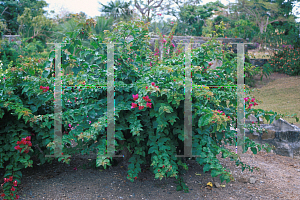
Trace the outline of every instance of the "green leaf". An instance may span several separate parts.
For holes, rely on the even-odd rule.
[[[19,177],[17,178],[22,178],[22,172],[20,171],[14,171],[14,176]]]
[[[198,123],[198,127],[201,127],[206,125],[209,124],[210,120],[211,121],[212,114],[207,114],[203,116],[199,119]]]
[[[55,58],[55,51],[51,51],[49,55],[49,59],[51,59]]]
[[[13,168],[13,166],[14,165],[10,164],[6,166],[6,170],[9,170]]]
[[[255,147],[251,147],[251,152],[252,150],[253,154],[257,154],[257,148]]]
[[[217,175],[222,174],[222,172],[215,170],[211,170],[211,176],[214,177],[219,176]]]
[[[77,76],[77,75],[81,70],[82,69],[79,65],[79,67],[73,67],[72,70],[73,71],[75,76]]]
[[[6,174],[5,172],[4,177],[7,177],[12,176],[12,171],[10,170],[8,171],[6,171]]]
[[[148,154],[155,153],[157,154],[158,152],[158,150],[157,146],[153,146],[149,148]]]
[[[210,166],[211,168],[210,164],[205,164],[203,168],[203,173],[204,173],[210,170]]]
[[[33,68],[29,68],[29,74],[33,76],[35,75],[35,70]]]
[[[51,64],[51,62],[49,61],[45,61],[43,66],[45,70],[45,68],[50,68]],[[51,53],[52,53],[52,52],[51,51]]]
[[[44,78],[47,78],[49,76],[50,72],[50,70],[44,70],[42,74],[43,79]]]

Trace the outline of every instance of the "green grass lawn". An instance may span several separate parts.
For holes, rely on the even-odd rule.
[[[256,108],[266,110],[268,111],[271,110],[281,114],[289,114],[287,115],[297,114],[298,118],[300,118],[300,76],[295,76],[297,77],[293,77],[278,79],[269,83],[263,87],[259,89],[252,89],[251,95],[252,95],[259,100],[263,102],[258,105],[254,107]],[[283,119],[290,123],[300,124],[300,120],[298,123],[295,118],[290,118],[284,117]]]

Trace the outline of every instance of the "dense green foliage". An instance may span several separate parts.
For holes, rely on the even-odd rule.
[[[128,149],[132,154],[129,160],[128,179],[134,181],[141,170],[141,164],[149,163],[156,178],[175,177],[179,180],[177,189],[189,190],[180,176],[187,169],[186,158],[174,157],[184,150],[184,133],[183,129],[185,65],[184,45],[175,49],[171,42],[174,34],[182,34],[188,28],[188,35],[198,35],[202,31],[211,35],[211,40],[191,52],[191,73],[193,84],[203,86],[199,88],[193,88],[192,97],[193,140],[192,155],[201,155],[195,160],[204,167],[204,172],[209,171],[213,177],[218,176],[222,182],[233,180],[231,173],[219,163],[215,156],[221,153],[223,157],[231,157],[237,165],[242,165],[243,170],[247,168],[252,171],[252,167],[241,162],[237,155],[223,148],[223,144],[235,145],[235,131],[230,130],[230,124],[236,125],[236,78],[237,58],[232,52],[218,50],[224,47],[216,41],[216,37],[229,36],[249,37],[262,43],[266,36],[272,36],[275,45],[282,38],[272,35],[276,29],[285,29],[284,43],[294,45],[294,49],[286,49],[277,52],[275,58],[261,69],[253,68],[249,62],[249,57],[245,56],[245,83],[251,86],[252,77],[257,74],[268,75],[272,69],[292,75],[299,75],[299,56],[297,28],[297,23],[279,22],[268,26],[268,32],[263,35],[255,36],[256,26],[250,18],[243,14],[241,19],[235,19],[221,15],[213,20],[208,19],[212,14],[206,10],[216,10],[213,3],[198,7],[184,6],[180,13],[181,18],[175,23],[168,22],[161,26],[139,21],[119,22],[122,20],[103,16],[96,19],[86,19],[86,14],[68,15],[63,18],[52,21],[43,16],[44,1],[1,1],[0,8],[2,23],[0,22],[1,34],[8,33],[3,27],[4,23],[12,33],[21,35],[21,46],[14,42],[1,41],[0,60],[0,155],[0,167],[5,169],[5,182],[3,186],[4,194],[7,199],[17,198],[17,185],[21,184],[21,169],[33,166],[32,157],[37,157],[41,163],[51,162],[54,158],[44,157],[54,153],[54,111],[55,53],[46,42],[59,42],[70,43],[62,46],[63,94],[62,98],[63,144],[63,155],[57,159],[69,164],[70,157],[64,155],[84,154],[92,151],[98,154],[94,167],[106,167],[112,164],[112,157],[102,156],[107,150],[107,121],[107,89],[103,87],[94,87],[107,84],[107,43],[116,42],[114,60],[115,66],[115,130],[116,150]],[[275,112],[252,108],[257,104],[254,99],[248,100],[250,96],[246,86],[246,117],[251,113],[264,118],[270,123],[281,116]],[[148,46],[149,32],[158,28],[157,32],[163,45],[163,59],[159,60],[160,53],[157,44],[153,53]],[[246,137],[244,151],[251,149],[254,154],[267,146],[256,144]],[[209,61],[223,58],[223,65],[215,70],[210,69]],[[71,139],[78,143],[76,148],[70,148]],[[132,41],[124,40],[130,35],[134,36]],[[233,85],[222,89],[217,85]],[[230,25],[225,30],[223,21]],[[20,30],[15,29],[22,25]]]
[[[300,48],[292,48],[291,45],[283,45],[283,48],[279,50],[275,51],[275,57],[269,60],[269,64],[274,71],[290,75],[291,76],[295,76],[300,75]]]
[[[106,113],[107,97],[106,88],[94,86],[106,84],[107,80],[105,62],[107,58],[106,43],[113,41],[121,43],[115,47],[115,130],[116,150],[127,148],[132,154],[129,160],[128,173],[128,179],[134,181],[141,170],[141,164],[149,163],[156,178],[175,177],[180,180],[178,188],[189,192],[180,175],[183,171],[188,169],[184,158],[177,158],[179,151],[183,152],[184,133],[183,129],[185,61],[185,56],[184,52],[175,51],[171,41],[176,25],[172,30],[170,35],[164,39],[162,35],[160,39],[164,43],[166,59],[158,60],[158,55],[152,52],[147,44],[148,38],[148,24],[137,20],[129,23],[120,22],[111,33],[107,30],[104,41],[99,37],[91,35],[90,21],[86,21],[90,25],[83,27],[82,23],[72,32],[67,33],[66,44],[62,49],[62,68],[65,72],[70,70],[74,73],[62,76],[63,90],[62,105],[63,139],[63,154],[57,159],[68,164],[71,158],[64,155],[73,155],[77,153],[85,154],[91,151],[98,153],[96,161],[96,167],[101,166],[105,168],[111,164],[112,157],[102,156],[106,151],[107,117]],[[16,199],[17,188],[14,183],[20,184],[22,175],[20,169],[32,166],[31,156],[37,157],[41,163],[50,162],[55,158],[44,157],[54,153],[55,146],[53,121],[54,111],[54,52],[51,52],[47,60],[41,59],[40,61],[44,68],[42,73],[38,69],[32,70],[23,64],[30,61],[21,57],[16,66],[8,65],[6,70],[1,72],[0,98],[0,117],[1,133],[0,142],[3,146],[0,150],[1,157],[0,166],[6,170],[4,177],[10,180],[3,185],[4,193],[6,198],[12,198],[11,192]],[[236,155],[221,147],[223,143],[234,145],[235,131],[230,130],[230,124],[235,125],[233,120],[236,116],[236,100],[235,87],[217,88],[202,87],[204,88],[194,88],[192,93],[193,141],[192,151],[193,155],[201,155],[195,159],[199,164],[204,166],[204,172],[209,171],[213,177],[219,176],[220,180],[228,182],[233,178],[229,171],[220,164],[215,155],[222,153],[223,157],[230,157],[244,169],[254,170],[250,166],[243,164]],[[236,60],[226,60],[226,53],[217,50],[219,45],[213,37],[208,43],[197,49],[192,49],[191,57],[193,84],[202,85],[236,85]],[[281,116],[271,111],[256,110],[249,105],[246,110],[246,117],[251,113],[265,118],[271,122]],[[244,152],[250,147],[254,153],[266,147],[255,143],[246,137]],[[221,67],[214,70],[209,69],[209,60],[224,57],[225,61]],[[90,38],[90,47],[86,47],[82,44],[82,40]],[[76,148],[71,148],[70,144],[72,139],[79,144]],[[135,38],[130,42],[123,39],[130,34]]]
[[[32,17],[35,17],[41,14],[41,9],[48,5],[47,4],[46,1],[42,0],[17,0],[19,1],[13,0],[5,0],[0,2],[0,13],[1,13],[0,17],[0,21],[4,21],[6,25],[6,29],[3,34],[7,34],[16,35],[18,32],[20,23],[18,21],[18,16],[21,16],[27,8],[30,8]],[[46,11],[42,11],[42,14],[46,13]],[[29,28],[31,27],[26,27]]]

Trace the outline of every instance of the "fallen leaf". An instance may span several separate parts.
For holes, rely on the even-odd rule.
[[[213,185],[210,181],[209,183],[208,181],[207,186],[213,187]]]

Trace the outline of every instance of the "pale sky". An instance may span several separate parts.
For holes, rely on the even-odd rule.
[[[66,10],[67,10],[72,13],[78,13],[81,11],[85,13],[88,17],[93,17],[102,15],[99,11],[100,5],[98,2],[100,2],[105,5],[106,5],[112,0],[45,0],[49,5],[47,9],[47,7],[43,8],[48,11],[53,10],[55,10],[55,14],[59,14],[60,11],[62,7]],[[225,6],[228,5],[228,2],[235,3],[235,0],[221,0],[221,1]],[[199,5],[203,5],[209,2],[215,2],[216,0],[213,1],[209,0],[202,0],[202,3]],[[299,13],[300,9],[300,3],[297,3],[298,7],[293,9],[293,13],[296,13],[297,8]],[[177,19],[169,15],[168,17],[167,15],[162,17],[164,17],[164,19],[170,18],[171,19]],[[125,0],[125,2],[129,2],[129,0]],[[300,13],[296,16],[300,17]],[[300,19],[297,19],[299,23]]]

